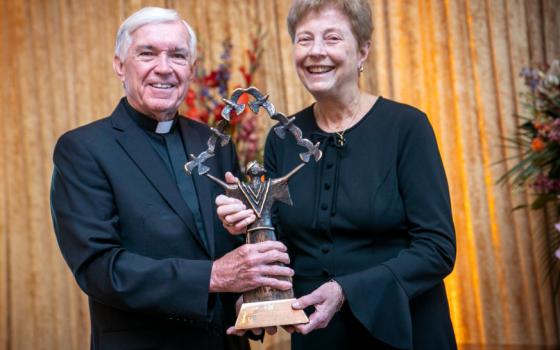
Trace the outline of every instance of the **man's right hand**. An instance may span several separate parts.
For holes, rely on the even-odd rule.
[[[243,245],[225,255],[213,263],[210,279],[210,292],[242,292],[263,286],[267,286],[282,290],[289,290],[292,286],[291,282],[278,279],[274,277],[291,277],[294,273],[292,269],[275,263],[289,264],[289,258],[286,247],[280,242],[276,241],[267,241],[258,243]]]

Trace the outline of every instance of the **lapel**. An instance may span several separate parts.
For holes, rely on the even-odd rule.
[[[126,109],[121,101],[111,116],[111,120],[114,128],[123,131],[117,137],[117,141],[122,147],[165,200],[175,213],[180,217],[187,227],[190,234],[194,236],[201,248],[208,253],[203,242],[197,232],[196,226],[191,212],[181,196],[173,178],[166,169],[166,166],[150,144],[144,132],[132,119],[127,113]]]
[[[213,259],[215,256],[214,220],[214,213],[215,209],[213,205],[214,201],[210,180],[204,176],[200,176],[197,172],[193,172],[192,178],[198,196],[200,209],[206,231],[210,251],[210,255]],[[208,140],[204,140],[200,134],[194,128],[190,127],[188,121],[184,118],[179,116],[179,125],[185,147],[186,147],[187,159],[189,154],[197,155],[206,150]],[[214,159],[209,159],[207,162],[211,169]]]

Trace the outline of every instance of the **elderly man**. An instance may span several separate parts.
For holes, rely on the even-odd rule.
[[[223,190],[204,176],[189,176],[182,170],[188,153],[198,154],[205,149],[210,132],[208,127],[178,116],[177,111],[185,95],[195,59],[196,38],[191,28],[172,9],[144,8],[125,20],[118,31],[113,65],[126,93],[110,116],[64,134],[55,147],[51,197],[53,221],[60,248],[79,285],[89,297],[93,349],[240,349],[248,346],[247,340],[225,335],[225,329],[235,321],[235,301],[241,292],[261,286],[289,289],[290,282],[270,277],[292,276],[292,270],[273,263],[289,263],[285,248],[279,241],[245,245],[225,230],[215,214],[213,199]],[[218,148],[215,157],[207,162],[215,176],[231,171],[239,174],[234,148]]]

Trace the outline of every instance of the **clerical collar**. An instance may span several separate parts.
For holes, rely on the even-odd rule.
[[[175,124],[178,118],[177,116],[171,120],[159,122],[139,112],[132,107],[129,103],[126,98],[123,98],[125,108],[129,114],[133,119],[142,129],[159,134],[166,134],[170,132]]]

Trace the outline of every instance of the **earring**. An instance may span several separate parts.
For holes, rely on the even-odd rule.
[[[364,70],[364,66],[362,65],[360,65],[359,70],[359,71],[361,74]]]

